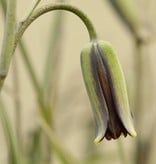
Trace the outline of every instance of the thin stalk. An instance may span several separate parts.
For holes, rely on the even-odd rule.
[[[142,86],[143,78],[143,69],[142,56],[142,52],[143,42],[141,42],[138,40],[135,41],[135,46],[136,52],[134,57],[135,61],[135,92],[136,90],[135,95],[134,101],[135,100],[134,104],[135,110],[134,109],[135,114],[135,118],[137,122],[137,125],[140,125],[141,123],[141,119],[140,121],[141,117],[140,116],[141,110],[143,110],[142,102],[143,90],[143,84]]]
[[[47,111],[47,106],[46,106],[44,101],[43,92],[39,83],[39,81],[36,76],[34,69],[30,60],[29,57],[27,50],[26,46],[25,48],[25,44],[22,40],[22,42],[20,42],[20,47],[19,47],[22,53],[21,54],[24,62],[27,68],[27,70],[28,72],[32,83],[35,91],[37,95],[40,108],[40,111],[41,113],[48,122],[50,116],[48,115],[46,111]]]
[[[0,116],[2,124],[3,127],[6,140],[9,153],[9,163],[12,164],[25,164],[26,161],[23,158],[21,150],[19,148],[18,141],[17,143],[17,138],[15,137],[11,122],[10,121],[9,117],[6,111],[6,107],[5,106],[4,101],[2,101],[2,97],[0,97]]]
[[[5,30],[3,39],[2,48],[0,56],[0,91],[2,87],[5,79],[7,75],[10,64],[11,59],[13,50],[14,48],[15,38],[16,20],[16,4],[17,4],[16,0],[8,0],[7,3],[7,10],[6,19]]]
[[[135,100],[134,104],[135,118],[138,131],[139,130],[141,125],[142,119],[140,118],[142,118],[140,114],[144,110],[144,106],[142,105],[143,95],[143,89],[144,91],[143,84],[143,73],[142,52],[142,48],[144,44],[144,43],[139,40],[136,39],[135,48],[136,46],[136,53],[134,59],[135,57],[135,92],[136,90],[135,95],[134,101]],[[144,155],[144,148],[142,147],[144,144],[144,142],[141,136],[138,135],[136,139],[136,143],[135,163],[137,164],[141,164],[139,163],[145,164]]]
[[[15,122],[16,130],[16,134],[18,141],[18,142],[20,146],[22,142],[21,137],[21,129],[22,131],[21,124],[21,104],[19,98],[20,100],[19,96],[20,98],[19,93],[19,83],[18,70],[16,61],[16,57],[13,61],[14,62],[13,67],[14,74],[13,79],[14,90],[14,94],[15,100],[14,98],[15,112]],[[3,10],[4,16],[6,12],[6,2],[7,1],[3,0],[1,1],[1,5]]]
[[[35,91],[40,95],[41,93],[40,94],[41,90],[40,92],[41,89],[38,78],[37,77],[35,71],[33,67],[33,63],[32,65],[29,55],[28,50],[24,41],[22,40],[19,44],[19,48],[21,52],[21,57],[23,58],[23,62],[24,62],[27,68],[27,70],[31,80],[31,82]]]
[[[19,145],[21,145],[22,148],[22,129],[21,124],[22,126],[21,110],[22,108],[20,98],[20,91],[19,76],[18,65],[17,60],[15,57],[13,60],[13,78],[14,94],[14,100],[15,116],[15,120],[16,134]]]
[[[143,104],[143,92],[145,88],[144,89],[143,82],[144,73],[143,54],[143,50],[142,50],[145,45],[147,45],[147,43],[141,42],[136,42],[136,53],[135,57],[136,65],[136,85],[135,89],[137,92],[135,93],[136,95],[134,99],[135,101],[135,111],[136,123],[138,126],[138,130],[142,128],[141,126],[143,121],[141,115],[144,112],[145,108]],[[154,121],[152,128],[148,133],[149,134],[147,138],[145,139],[141,137],[143,136],[138,135],[138,137],[136,139],[136,143],[135,164],[148,164],[150,159],[151,152],[154,145],[153,146],[153,142],[155,138],[155,130],[156,121]],[[146,60],[148,60],[147,58]],[[146,67],[148,67],[147,65]],[[147,63],[148,65],[148,62]]]
[[[64,147],[61,147],[64,145],[61,145],[57,138],[55,134],[51,128],[45,121],[43,118],[40,118],[39,122],[42,129],[45,133],[49,139],[50,140],[50,144],[51,148],[59,158],[60,159],[62,164],[78,164],[78,161],[74,158],[73,157]]]

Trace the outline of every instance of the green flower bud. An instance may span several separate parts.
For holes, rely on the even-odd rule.
[[[122,133],[126,137],[128,133],[131,136],[135,137],[136,133],[133,124],[131,113],[129,107],[129,105],[127,93],[125,81],[121,67],[119,61],[115,52],[110,43],[103,41],[96,42],[92,42],[86,45],[83,49],[81,55],[81,64],[84,81],[92,107],[95,119],[96,130],[96,134],[95,143],[99,143],[104,137],[109,140],[112,139],[117,139]]]

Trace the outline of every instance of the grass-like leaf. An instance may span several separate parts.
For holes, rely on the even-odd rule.
[[[39,122],[42,129],[45,133],[49,139],[51,148],[53,151],[55,153],[62,164],[78,164],[78,161],[74,158],[72,154],[68,152],[58,140],[56,136],[56,135],[51,128],[46,122],[43,118],[40,118],[40,122]]]
[[[10,119],[6,111],[6,109],[3,101],[2,100],[1,96],[0,99],[0,119],[2,124],[2,128],[3,127],[6,140],[9,153],[9,164],[25,164],[25,162],[23,158],[22,159],[22,154],[20,149],[19,148],[17,140],[14,133]]]

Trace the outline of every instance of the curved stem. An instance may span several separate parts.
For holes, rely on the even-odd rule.
[[[90,40],[95,40],[97,38],[97,34],[96,33],[93,25],[89,19],[82,11],[77,8],[70,5],[61,3],[56,3],[58,4],[52,4],[46,5],[40,8],[33,12],[31,16],[29,17],[24,21],[20,23],[18,28],[17,31],[16,35],[15,48],[17,44],[24,32],[31,23],[39,17],[44,14],[51,11],[56,10],[64,10],[69,11],[73,13],[79,17],[84,23],[87,28],[90,38]]]

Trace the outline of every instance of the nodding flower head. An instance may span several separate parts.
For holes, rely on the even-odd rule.
[[[94,141],[95,143],[99,143],[103,138],[109,139],[117,139],[122,133],[126,138],[127,134],[135,138],[136,134],[133,124],[131,112],[130,112],[128,99],[125,81],[121,67],[118,59],[116,53],[109,42],[103,41],[96,41],[87,44],[83,49],[81,53],[81,64],[83,76],[85,84],[94,114],[96,129],[96,137]]]

